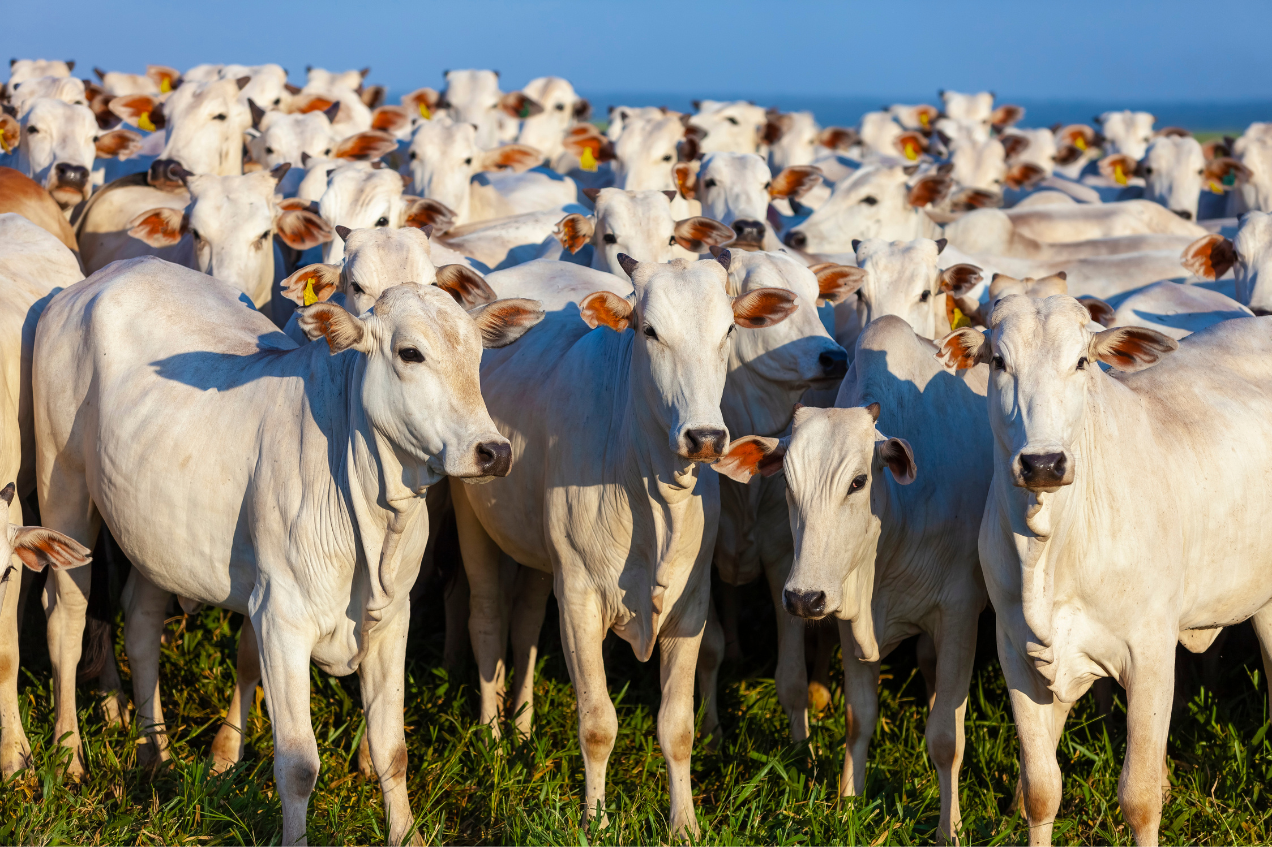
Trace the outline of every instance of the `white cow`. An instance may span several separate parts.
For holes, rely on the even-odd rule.
[[[10,59],[10,76],[5,86],[6,90],[11,92],[15,88],[28,80],[45,76],[64,77],[69,77],[75,65],[75,60],[63,61],[58,60],[22,59]]]
[[[612,142],[616,142],[627,128],[636,123],[658,119],[665,116],[679,117],[681,113],[671,112],[665,107],[638,107],[618,106],[610,105],[607,111],[608,123],[605,135]]]
[[[523,118],[516,141],[541,152],[553,169],[562,172],[578,166],[577,156],[567,152],[563,142],[567,132],[571,127],[587,121],[591,112],[591,105],[586,99],[579,96],[570,82],[559,77],[540,77],[532,80],[523,87],[522,93],[542,108],[542,112]]]
[[[679,118],[670,114],[657,113],[655,117],[641,119],[629,118],[614,146],[616,158],[614,162],[615,187],[634,191],[676,189],[672,168],[678,159],[680,146],[685,139],[685,128]]]
[[[1177,340],[1219,322],[1255,315],[1248,307],[1217,291],[1199,286],[1169,282],[1158,282],[1134,293],[1120,302],[1109,326],[1137,326],[1155,330]]]
[[[94,68],[95,73],[101,81],[102,87],[106,94],[112,97],[140,94],[167,94],[180,85],[182,77],[179,71],[170,67],[155,65],[148,65],[145,74],[136,74],[112,71],[108,72],[98,68]]]
[[[843,658],[845,701],[849,716],[840,795],[853,796],[864,792],[868,746],[878,717],[879,662],[902,641],[920,632],[936,643],[934,667],[923,669],[930,681],[926,738],[939,783],[941,835],[955,840],[960,826],[958,778],[964,747],[963,723],[976,642],[977,618],[986,601],[977,551],[977,530],[982,502],[989,486],[991,437],[985,424],[986,367],[958,376],[947,373],[934,358],[935,346],[894,315],[871,322],[860,338],[852,373],[842,386],[833,409],[797,408],[790,437],[782,439],[751,436],[734,441],[717,469],[743,482],[758,471],[766,475],[784,473],[795,559],[783,583],[773,587],[794,619],[838,618]]]
[[[712,152],[759,153],[764,140],[764,132],[768,117],[765,109],[745,101],[723,101],[703,100],[698,103],[698,112],[688,119],[688,125],[702,130],[705,134],[700,143],[700,150],[704,153]]]
[[[512,92],[505,94],[500,90],[498,72],[489,70],[449,70],[444,73],[446,87],[442,93],[442,102],[452,114],[456,122],[473,124],[476,128],[476,143],[483,149],[493,148],[501,142],[510,141],[517,136],[519,120],[541,114],[543,107],[524,92]]]
[[[242,173],[242,151],[244,134],[252,124],[252,116],[246,101],[239,98],[241,90],[252,80],[245,76],[235,80],[227,79],[209,82],[183,84],[162,101],[152,95],[136,95],[114,98],[109,105],[110,111],[130,125],[150,131],[161,127],[165,133],[165,141],[159,159],[177,161],[188,171],[197,174],[234,175]]]
[[[1105,143],[1105,152],[1109,154],[1119,153],[1124,154],[1137,161],[1143,157],[1154,137],[1153,128],[1156,118],[1150,113],[1126,110],[1105,112],[1093,119],[1099,127]]]
[[[1101,173],[1124,185],[1131,176],[1143,177],[1145,185],[1144,198],[1162,205],[1185,220],[1196,220],[1200,193],[1205,190],[1223,193],[1229,188],[1224,182],[1229,171],[1240,172],[1243,166],[1231,158],[1221,157],[1207,162],[1199,142],[1192,136],[1160,135],[1151,142],[1142,158],[1136,160],[1126,154],[1114,154],[1100,160]]]
[[[74,105],[89,105],[85,84],[81,80],[71,77],[44,76],[28,80],[14,90],[8,91],[7,98],[9,104],[17,115],[25,113],[30,102],[39,97],[49,97]]]
[[[352,230],[385,227],[422,227],[431,223],[445,229],[454,213],[434,200],[405,195],[401,175],[387,168],[377,168],[360,161],[339,166],[330,172],[325,189],[317,202],[318,213],[332,227],[343,226]],[[339,262],[344,257],[344,241],[338,236],[323,244],[322,261],[329,263]]]
[[[390,842],[401,842],[413,823],[407,797],[402,695],[409,591],[429,532],[422,494],[443,477],[487,478],[509,472],[510,446],[494,429],[478,391],[479,350],[512,342],[543,315],[530,301],[493,304],[469,316],[440,288],[405,282],[383,293],[373,312],[359,318],[328,302],[309,306],[302,319],[307,330],[328,342],[297,348],[265,319],[241,304],[234,289],[152,257],[120,263],[50,302],[37,333],[34,369],[42,515],[73,537],[91,543],[103,519],[134,566],[125,591],[126,634],[139,720],[150,730],[140,752],[154,762],[163,758],[163,717],[158,701],[158,650],[168,594],[246,614],[259,637],[264,689],[272,719],[284,843],[304,842],[307,800],[318,775],[319,759],[309,715],[310,659],[331,674],[361,674],[372,759],[384,790]],[[52,591],[63,638],[54,666],[72,675],[79,648],[84,582],[76,573],[58,572]],[[100,465],[117,460],[166,485],[120,489]],[[79,750],[72,691],[56,705],[70,747]],[[98,411],[89,425],[80,410],[87,404]]]
[[[700,162],[680,162],[673,167],[678,188],[685,200],[698,200],[704,217],[721,222],[737,234],[732,246],[736,248],[776,250],[782,247],[769,217],[769,202],[780,199],[797,200],[822,182],[821,172],[815,167],[806,165],[785,168],[775,176],[763,159],[754,153],[719,152],[706,154]]]
[[[784,113],[770,112],[765,129],[764,140],[768,147],[769,166],[778,173],[788,167],[803,165],[812,165],[838,151],[847,150],[858,142],[857,131],[840,127],[820,128],[811,111]]]
[[[697,832],[689,770],[693,741],[693,679],[709,598],[709,564],[719,503],[714,474],[699,478],[696,463],[718,459],[729,439],[719,410],[733,325],[757,327],[779,322],[794,308],[792,292],[760,288],[735,299],[726,294],[728,252],[719,261],[643,263],[622,257],[635,286],[632,301],[602,290],[574,308],[554,312],[515,355],[493,354],[484,359],[482,388],[497,424],[512,437],[519,473],[484,487],[451,484],[464,563],[471,588],[470,630],[482,680],[481,721],[497,729],[505,640],[499,572],[500,551],[539,574],[537,592],[553,577],[567,661],[578,699],[579,735],[585,765],[587,817],[603,813],[606,764],[617,732],[617,718],[606,689],[602,642],[612,628],[644,662],[661,646],[663,687],[657,731],[670,776],[672,836]]]
[[[1233,157],[1243,167],[1235,173],[1237,190],[1229,193],[1228,215],[1238,216],[1248,211],[1272,212],[1272,134],[1252,132],[1253,126],[1233,144]]]
[[[253,100],[248,102],[253,114],[254,126],[246,132],[246,144],[252,161],[269,171],[283,163],[291,165],[291,169],[280,185],[279,191],[285,196],[297,196],[301,185],[311,169],[334,168],[343,162],[373,160],[394,151],[397,146],[393,136],[383,131],[373,130],[347,135],[332,125],[331,118],[338,106],[334,104],[324,112],[288,113],[274,110],[262,112]]]
[[[1184,250],[1182,257],[1183,266],[1200,278],[1210,280],[1220,279],[1230,270],[1234,271],[1235,282],[1234,299],[1259,316],[1272,314],[1272,214],[1264,212],[1248,212],[1242,217],[1236,237],[1232,241],[1219,234],[1210,234],[1199,239]]]
[[[1157,844],[1162,802],[1163,769],[1174,689],[1176,643],[1201,653],[1224,627],[1252,618],[1266,657],[1272,640],[1272,579],[1262,519],[1272,503],[1264,480],[1272,467],[1260,448],[1272,435],[1272,335],[1262,318],[1225,321],[1177,342],[1151,330],[1126,326],[1092,333],[1086,308],[1066,295],[1039,301],[1017,295],[998,302],[987,334],[962,328],[940,343],[946,362],[959,368],[989,362],[988,411],[993,440],[993,475],[978,542],[986,587],[996,612],[998,646],[1020,740],[1023,802],[1031,844],[1049,844],[1062,793],[1056,750],[1068,711],[1097,678],[1112,677],[1127,690],[1127,747],[1117,796],[1138,844]]]

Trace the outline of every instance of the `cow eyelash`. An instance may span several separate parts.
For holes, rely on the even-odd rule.
[[[642,328],[643,334],[647,337],[654,340],[658,340],[658,336],[656,332],[652,326],[647,325]]]
[[[712,188],[716,186],[716,180],[712,179],[707,179],[704,183],[704,187],[708,188]]]
[[[354,293],[360,295],[364,293],[363,288],[359,284],[355,282],[351,282],[350,285]]]
[[[676,245],[677,241],[676,242],[676,238],[673,234],[673,236],[669,237],[669,243],[668,241],[669,246],[673,246]]]
[[[1085,370],[1086,364],[1088,363],[1088,359],[1085,357],[1080,357],[1076,366],[1076,370]]]
[[[868,480],[867,475],[862,474],[855,477],[851,482],[849,488],[848,493],[851,494],[862,489]]]
[[[424,360],[424,356],[418,349],[411,347],[405,347],[400,350],[398,355],[403,361],[411,363],[422,363]]]
[[[872,206],[877,204],[878,200],[873,196],[865,196],[860,202],[864,204]]]
[[[921,302],[927,303],[931,296],[931,291],[926,290],[921,293],[919,298]]]

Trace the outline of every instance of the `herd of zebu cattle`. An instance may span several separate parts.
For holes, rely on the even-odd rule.
[[[894,105],[844,129],[744,102],[700,101],[695,114],[615,105],[600,125],[566,79],[544,77],[506,94],[495,71],[454,71],[392,104],[359,73],[309,69],[305,88],[291,86],[282,67],[223,65],[72,77],[73,62],[15,60],[3,91],[0,241],[0,440],[11,562],[0,585],[0,762],[7,777],[30,762],[17,702],[19,586],[42,568],[58,738],[71,749],[70,776],[84,773],[75,693],[84,627],[108,722],[130,719],[106,625],[87,611],[107,582],[107,536],[130,565],[121,600],[143,762],[168,757],[157,673],[168,604],[243,612],[236,687],[210,754],[219,770],[234,764],[258,681],[270,710],[285,842],[301,842],[320,759],[309,715],[310,661],[331,674],[359,673],[367,727],[359,763],[383,788],[391,842],[410,834],[403,677],[411,596],[433,571],[436,528],[454,520],[463,564],[446,590],[448,654],[473,647],[480,675],[480,720],[494,732],[533,732],[533,670],[549,594],[558,600],[562,646],[577,698],[588,815],[599,814],[618,719],[607,689],[602,642],[611,630],[662,668],[658,739],[668,764],[671,835],[698,833],[690,774],[697,688],[713,735],[717,671],[737,628],[728,593],[711,598],[711,563],[726,587],[765,577],[777,611],[777,690],[795,740],[807,738],[810,686],[804,655],[807,620],[837,618],[849,718],[840,793],[862,792],[882,657],[914,634],[931,707],[925,736],[940,785],[940,833],[957,838],[963,729],[978,617],[988,599],[1020,740],[1022,805],[1033,843],[1049,843],[1062,791],[1055,750],[1071,704],[1099,679],[1126,687],[1128,742],[1118,799],[1139,843],[1157,841],[1177,642],[1200,653],[1228,626],[1251,619],[1268,663],[1271,644],[1272,327],[1256,319],[1272,306],[1272,123],[1206,145],[1142,112],[1107,112],[1090,125],[1019,129],[1023,111],[984,94],[941,93],[941,105]],[[22,524],[35,505],[44,528]]]

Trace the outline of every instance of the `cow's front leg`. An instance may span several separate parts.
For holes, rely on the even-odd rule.
[[[0,606],[0,772],[6,780],[17,771],[30,765],[30,746],[22,725],[17,692],[17,678],[19,663],[18,607],[21,599],[20,583],[25,569],[16,556],[7,561],[0,562],[0,579],[5,583],[0,588],[3,592],[3,602]]]
[[[259,650],[255,633],[249,618],[245,617],[240,632],[237,654],[235,689],[225,719],[214,740],[211,749],[212,767],[213,773],[221,773],[240,761],[244,750],[245,732],[256,689],[261,677]]]
[[[1173,701],[1175,641],[1172,637],[1152,649],[1132,649],[1133,663],[1125,677],[1127,696],[1127,751],[1119,783],[1119,801],[1138,845],[1157,845],[1162,803],[1162,765],[1165,756]]]
[[[259,639],[263,687],[271,721],[275,752],[274,770],[283,819],[282,843],[307,845],[307,805],[319,773],[320,761],[310,713],[310,678],[309,665],[314,643],[314,634],[303,629],[299,622],[289,620],[286,610],[271,608],[259,609],[251,619]],[[281,597],[277,597],[279,606],[287,602]]]
[[[382,622],[377,628],[359,669],[362,696],[367,724],[366,736],[371,761],[380,781],[384,797],[390,844],[401,844],[414,825],[407,789],[408,760],[404,731],[404,671],[409,612],[408,608],[401,608],[392,619]],[[412,844],[422,844],[419,832],[413,832],[411,839]]]
[[[940,628],[933,639],[935,658],[930,685],[931,708],[925,732],[928,750],[938,774],[940,803],[940,835],[950,843],[957,843],[961,823],[958,780],[965,746],[964,726],[968,692],[975,654],[977,619],[968,609],[949,609],[942,615]]]
[[[560,608],[560,626],[562,645],[577,701],[580,745],[585,766],[585,815],[588,820],[600,814],[603,826],[608,824],[604,803],[607,761],[615,742],[617,731],[616,711],[608,694],[602,647],[609,626],[603,616],[601,598],[594,593],[583,590],[576,591],[573,596],[566,596],[562,575],[558,570],[555,581],[556,594]]]
[[[713,749],[719,742],[718,682],[720,668],[726,652],[726,638],[721,621],[717,614],[715,599],[713,596],[709,602],[707,621],[698,651],[696,672],[697,686],[705,708],[704,722],[701,728],[701,735]]]
[[[809,689],[807,669],[805,661],[805,620],[789,613],[783,604],[782,593],[792,565],[793,554],[782,556],[777,562],[765,562],[765,570],[776,615],[778,642],[778,655],[775,673],[775,686],[779,701],[788,717],[793,742],[805,741],[809,734]]]
[[[694,715],[693,688],[699,648],[706,622],[707,597],[695,597],[688,590],[677,603],[676,616],[659,635],[662,697],[658,719],[658,733],[660,746],[667,762],[670,792],[670,829],[673,840],[691,835],[696,839],[700,832],[694,805],[690,770],[694,736]],[[703,585],[696,590],[704,595],[709,591],[709,585]]]
[[[131,668],[138,729],[143,735],[138,741],[137,753],[139,764],[154,767],[170,758],[159,692],[159,669],[162,633],[171,594],[150,582],[135,566],[130,574],[122,596],[125,619],[125,647]]]
[[[843,768],[839,792],[841,797],[860,796],[864,791],[869,744],[878,718],[878,700],[879,662],[866,663],[856,659],[856,644],[849,621],[838,621],[844,676],[844,688],[846,741]]]

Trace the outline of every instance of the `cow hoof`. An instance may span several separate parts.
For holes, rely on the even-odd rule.
[[[809,710],[815,714],[819,714],[826,709],[830,702],[831,697],[829,689],[824,685],[817,681],[809,682],[808,689]]]
[[[120,690],[104,695],[100,702],[103,719],[106,727],[114,729],[126,729],[130,723],[130,712],[126,696]]]
[[[375,779],[377,775],[373,765],[369,749],[369,743],[365,731],[359,743],[357,761],[358,770],[364,779],[369,780]]]
[[[146,737],[138,740],[136,753],[138,765],[147,770],[156,771],[165,766],[170,757],[166,748],[162,746],[152,738]]]
[[[86,765],[82,751],[79,747],[75,747],[65,773],[66,782],[70,784],[80,784],[86,781],[87,775]]]
[[[0,743],[0,773],[6,781],[19,771],[31,767],[30,748],[26,738]]]
[[[210,752],[212,774],[221,774],[228,770],[240,761],[243,752],[242,735],[238,729],[224,723],[215,737]]]

